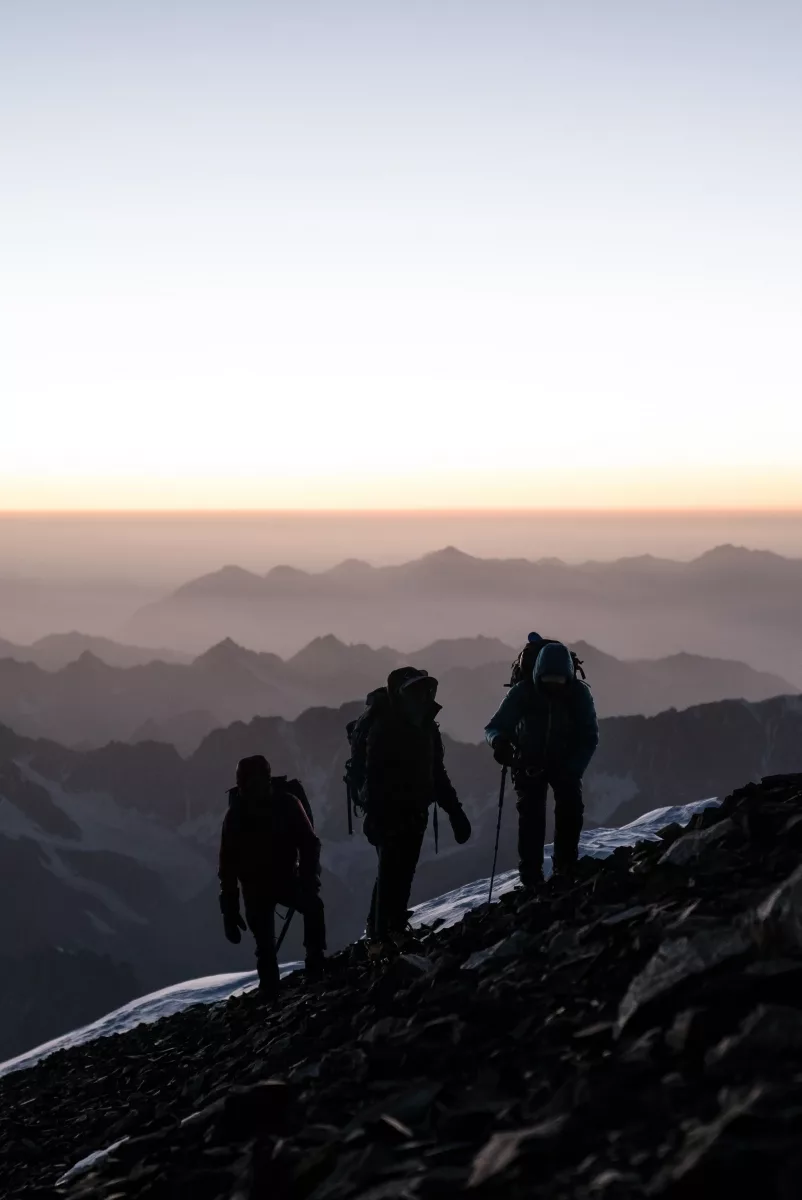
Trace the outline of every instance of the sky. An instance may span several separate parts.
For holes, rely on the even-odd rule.
[[[802,507],[802,70],[802,4],[791,0],[389,0],[0,0],[0,509],[574,507]]]

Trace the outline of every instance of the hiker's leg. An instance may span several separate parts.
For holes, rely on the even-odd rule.
[[[397,904],[393,912],[393,922],[391,929],[398,931],[405,929],[409,918],[409,902],[415,875],[422,847],[426,827],[406,831],[399,844],[398,859],[397,891],[396,896]]]
[[[523,886],[532,886],[538,883],[542,878],[546,822],[546,805],[548,785],[544,774],[527,774],[523,771],[517,773],[514,782],[517,798],[519,875]]]
[[[322,955],[326,949],[325,911],[323,901],[318,893],[305,891],[299,887],[295,887],[292,897],[288,897],[287,904],[289,908],[293,908],[303,917],[304,933],[303,945],[308,954]]]
[[[397,906],[396,897],[398,890],[397,878],[398,874],[398,845],[396,837],[391,837],[377,846],[378,860],[378,869],[374,892],[375,904],[373,908],[374,922],[374,937],[378,940],[384,940],[393,926],[393,917]]]
[[[551,780],[555,803],[555,829],[553,866],[556,873],[572,872],[578,857],[579,840],[583,824],[583,815],[584,811],[582,779],[574,776],[554,775]]]
[[[274,904],[261,903],[246,908],[246,921],[253,934],[256,945],[256,959],[260,990],[272,995],[277,991],[279,982],[279,970],[275,947],[274,916]]]
[[[379,847],[377,845],[377,876],[372,889],[371,900],[368,914],[366,922],[366,936],[369,940],[374,939],[377,935],[378,896],[379,888],[379,875],[380,871],[381,855]]]
[[[379,869],[377,881],[375,936],[383,940],[391,933],[400,931],[406,926],[409,898],[423,839],[423,830],[405,830],[390,832],[379,847]]]

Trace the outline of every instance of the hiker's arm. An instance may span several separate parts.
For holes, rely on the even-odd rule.
[[[579,682],[575,685],[579,689],[576,702],[577,742],[575,754],[572,756],[571,771],[580,776],[584,775],[596,750],[599,740],[599,728],[595,706],[591,691],[585,684]]]
[[[499,707],[485,728],[485,739],[491,747],[496,737],[502,737],[513,743],[516,742],[518,726],[522,715],[522,698],[519,684],[510,689]]]
[[[223,822],[220,846],[218,876],[220,883],[220,897],[221,907],[239,908],[239,888],[235,844],[227,814]]]
[[[321,843],[314,831],[300,800],[293,795],[290,799],[290,809],[292,825],[299,857],[299,877],[304,889],[319,890],[320,884],[320,855]]]
[[[436,803],[449,815],[462,807],[456,791],[446,769],[444,758],[444,746],[442,736],[439,728],[435,727],[434,748],[434,786]]]

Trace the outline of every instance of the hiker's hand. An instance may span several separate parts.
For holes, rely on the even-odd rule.
[[[448,814],[454,836],[457,844],[461,845],[465,843],[470,839],[472,831],[470,820],[461,805]]]
[[[514,745],[508,738],[501,736],[497,736],[493,741],[492,746],[494,757],[497,762],[503,766],[510,767],[514,765],[516,754],[516,749]]]
[[[235,912],[224,913],[224,932],[228,941],[234,944],[239,944],[241,941],[241,930],[247,930],[247,925],[239,911]]]

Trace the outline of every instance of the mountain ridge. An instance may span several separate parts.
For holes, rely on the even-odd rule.
[[[255,648],[291,655],[323,629],[344,641],[372,645],[421,645],[445,638],[471,637],[479,631],[513,645],[530,629],[556,631],[568,643],[582,637],[621,658],[661,657],[682,650],[708,656],[743,659],[802,686],[802,559],[723,545],[687,562],[643,556],[575,564],[553,559],[481,558],[450,547],[401,564],[372,566],[343,563],[318,573],[282,567],[262,577],[246,572],[242,589],[227,575],[206,574],[137,611],[123,627],[126,638],[148,644],[170,644],[196,653],[225,636]]]
[[[502,697],[516,649],[492,637],[441,639],[408,656],[386,645],[376,649],[364,643],[349,644],[329,633],[316,639],[287,660],[270,652],[249,650],[228,637],[187,663],[150,662],[123,668],[110,666],[90,648],[57,672],[14,660],[0,660],[0,720],[31,736],[44,736],[72,745],[99,746],[110,740],[136,740],[143,736],[173,740],[183,750],[192,750],[200,733],[236,720],[275,715],[293,718],[314,704],[332,705],[359,699],[384,682],[391,669],[407,663],[426,669],[440,680],[441,725],[459,739],[480,741],[483,727]],[[738,662],[686,655],[650,660],[621,661],[583,641],[574,646],[583,659],[601,716],[641,713],[650,716],[662,709],[727,698],[763,699],[795,690],[788,680]]]

